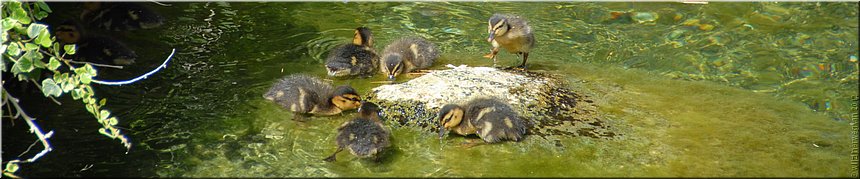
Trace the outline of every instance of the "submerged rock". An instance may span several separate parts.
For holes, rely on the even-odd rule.
[[[425,130],[435,132],[439,130],[436,118],[438,111],[444,104],[454,103],[461,104],[473,98],[488,96],[496,97],[508,102],[515,111],[530,124],[529,135],[536,135],[545,138],[554,138],[558,136],[583,136],[595,138],[613,138],[620,135],[604,123],[597,111],[593,101],[586,95],[578,94],[565,87],[564,81],[553,75],[533,72],[526,72],[515,70],[503,70],[487,67],[467,67],[463,66],[455,67],[448,65],[453,69],[434,71],[404,83],[379,86],[371,90],[366,99],[377,104],[383,109],[381,114],[390,125],[418,127]]]

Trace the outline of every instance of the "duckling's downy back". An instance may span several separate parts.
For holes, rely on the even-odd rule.
[[[423,69],[431,66],[440,55],[439,51],[434,43],[431,42],[419,37],[405,37],[393,42],[386,47],[383,54],[396,53],[400,54],[403,60],[402,60],[407,66],[411,66],[415,69]],[[405,69],[405,72],[411,71],[413,69]]]
[[[502,140],[508,140],[519,141],[525,135],[527,128],[526,123],[509,105],[498,99],[494,98],[478,98],[471,101],[464,105],[465,109],[465,119],[470,119],[470,123],[477,128],[477,135],[487,142],[491,143],[498,142]]]
[[[369,75],[375,72],[379,57],[377,55],[373,49],[367,46],[352,44],[344,44],[339,46],[338,46],[331,51],[326,61],[326,67],[330,76],[338,76],[336,77],[344,76],[365,75]]]
[[[352,120],[346,123],[339,128],[339,132],[336,138],[337,146],[348,148],[352,154],[362,158],[372,157],[380,153],[391,145],[390,140],[390,133],[380,122],[376,122],[370,118],[360,117]]]
[[[150,29],[163,25],[164,18],[154,11],[140,4],[131,2],[91,2],[86,4],[84,13],[82,13],[81,18],[87,25],[109,30],[117,31],[121,31],[143,29]]]
[[[270,88],[263,96],[265,98],[273,101],[282,106],[295,112],[310,112],[316,104],[327,102],[328,99],[323,99],[324,97],[329,95],[333,90],[330,85],[317,78],[302,74],[294,74],[281,79]]]

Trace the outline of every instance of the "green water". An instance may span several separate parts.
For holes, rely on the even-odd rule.
[[[167,18],[165,25],[158,29],[117,34],[147,60],[140,60],[137,67],[124,71],[104,70],[100,78],[113,79],[136,75],[160,64],[172,47],[179,51],[168,69],[138,84],[118,87],[98,87],[98,94],[111,100],[106,107],[119,115],[136,147],[127,155],[115,140],[102,139],[88,123],[97,124],[69,99],[62,108],[50,105],[42,111],[61,109],[61,114],[40,116],[56,129],[72,124],[83,127],[55,135],[55,151],[23,173],[28,176],[185,176],[189,177],[332,176],[397,176],[420,177],[447,176],[845,176],[851,176],[852,108],[858,95],[857,62],[850,62],[850,56],[858,56],[858,3],[754,3],[744,2],[697,4],[667,3],[408,3],[382,2],[362,3],[170,3],[169,8],[150,4]],[[550,143],[535,136],[524,141],[464,148],[459,145],[465,138],[453,136],[441,141],[431,133],[407,127],[392,126],[393,150],[379,163],[361,160],[343,152],[333,164],[321,161],[334,150],[335,128],[353,116],[353,111],[332,117],[317,117],[306,123],[291,122],[291,113],[260,97],[276,79],[292,73],[307,73],[324,78],[322,63],[330,48],[349,41],[355,27],[366,26],[373,30],[377,52],[393,40],[405,35],[418,35],[436,43],[444,53],[431,69],[445,69],[444,64],[490,66],[493,61],[480,57],[491,49],[486,40],[486,20],[495,12],[517,13],[527,18],[535,31],[537,46],[529,56],[529,70],[562,75],[574,87],[590,91],[606,119],[623,137],[614,140],[572,137]],[[335,84],[350,84],[363,94],[379,84],[369,82],[383,80],[382,74],[366,79],[332,79]],[[625,18],[612,19],[612,11],[652,12],[659,17],[654,21],[641,23]],[[509,66],[520,63],[514,55],[502,51],[499,64]],[[70,6],[51,16],[70,17],[79,12]],[[695,21],[715,27],[711,29],[683,25]],[[79,122],[56,122],[68,118],[80,118]],[[4,132],[4,153],[8,141]]]

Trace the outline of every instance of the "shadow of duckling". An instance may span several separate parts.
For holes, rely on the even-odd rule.
[[[143,29],[150,29],[158,27],[163,24],[164,18],[156,12],[139,3],[131,2],[83,2],[83,11],[80,16],[81,21],[88,26],[95,27],[107,30],[118,31],[123,31]]]
[[[77,21],[71,20],[67,20],[54,28],[54,33],[61,45],[72,44],[76,44],[76,53],[70,56],[70,58],[75,60],[101,64],[125,66],[133,64],[138,56],[136,53],[121,42],[113,38],[107,36],[91,34],[86,34],[83,28]]]

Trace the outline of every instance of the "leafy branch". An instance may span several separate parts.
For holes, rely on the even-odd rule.
[[[3,1],[0,6],[2,10],[0,24],[2,26],[0,52],[3,58],[0,62],[0,77],[8,71],[21,82],[34,84],[47,97],[59,104],[54,98],[60,97],[64,94],[70,94],[73,99],[83,102],[87,111],[93,115],[101,125],[99,133],[118,141],[130,151],[132,144],[129,139],[116,126],[119,121],[115,116],[111,116],[111,112],[103,108],[107,102],[106,98],[96,99],[92,84],[119,85],[129,84],[144,79],[166,67],[175,52],[174,48],[169,57],[157,68],[139,77],[130,80],[118,81],[104,81],[95,79],[97,71],[93,66],[121,68],[116,66],[79,62],[64,58],[66,54],[75,55],[76,45],[61,45],[56,41],[56,37],[52,37],[46,25],[36,22],[46,17],[53,11],[42,0],[35,2]],[[2,172],[4,176],[19,177],[14,174],[19,168],[19,164],[34,162],[53,149],[48,140],[52,135],[54,131],[43,132],[36,122],[36,118],[29,116],[19,104],[19,100],[7,92],[4,86],[1,90],[2,105],[9,104],[14,107],[14,115],[13,109],[7,106],[10,120],[23,118],[30,128],[30,132],[34,133],[43,147],[42,151],[23,161],[18,159],[5,162],[5,166]],[[5,80],[0,84],[6,84]],[[29,152],[29,148],[23,154]]]

